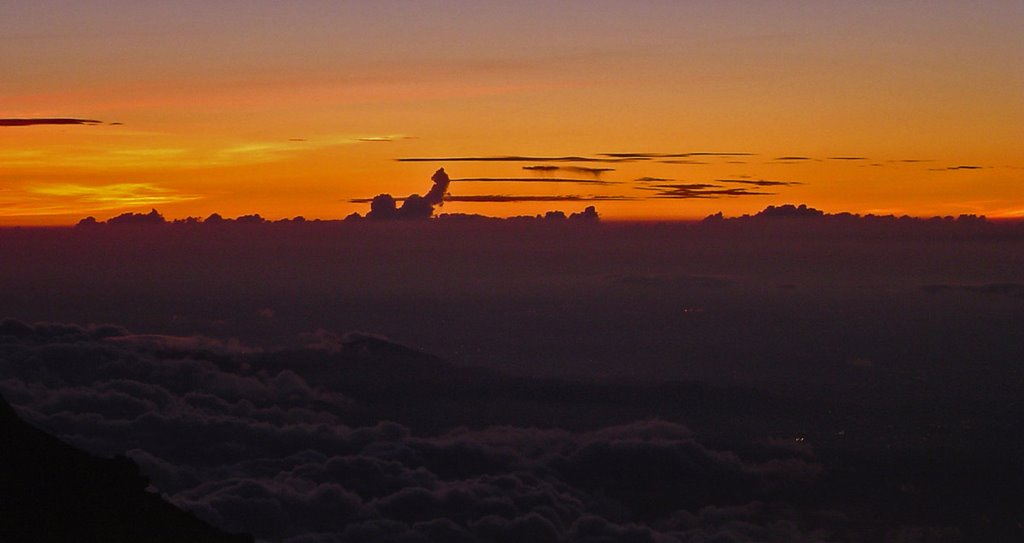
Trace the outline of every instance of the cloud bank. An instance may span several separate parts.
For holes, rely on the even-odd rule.
[[[918,434],[907,434],[906,451],[886,450],[878,422],[893,419],[866,411],[848,413],[852,426],[862,417],[863,432],[836,437],[831,429],[786,439],[761,434],[791,425],[806,428],[818,408],[849,409],[850,404],[778,401],[751,391],[719,390],[691,383],[648,386],[580,383],[511,377],[480,368],[461,368],[374,335],[317,331],[304,348],[255,350],[231,341],[193,336],[139,335],[114,325],[30,324],[9,320],[0,323],[0,390],[28,421],[82,448],[106,456],[126,452],[168,500],[225,530],[253,532],[260,540],[289,542],[422,541],[627,541],[688,543],[698,541],[914,541],[914,534],[929,533],[937,541],[960,541],[964,532],[999,541],[1012,534],[1019,478],[1013,474],[1020,458],[1008,451],[944,448],[934,438],[915,446]],[[675,277],[698,288],[735,288],[717,277]],[[736,427],[713,438],[681,421],[685,416],[704,428]],[[979,511],[989,515],[989,524],[970,524]],[[822,455],[816,450],[824,435],[834,435]],[[873,371],[871,364],[857,363],[855,371]]]
[[[769,446],[753,457],[708,447],[680,423],[652,419],[579,430],[507,426],[445,429],[435,433],[413,432],[407,425],[378,418],[397,397],[380,396],[387,388],[429,411],[432,403],[420,394],[435,394],[439,387],[492,387],[499,398],[521,386],[496,374],[465,371],[369,335],[320,338],[317,349],[265,352],[206,338],[132,334],[120,327],[0,322],[0,390],[31,421],[88,450],[107,455],[125,451],[171,502],[226,530],[253,532],[259,539],[292,542],[429,540],[433,541],[589,541],[627,537],[643,541],[683,541],[711,537],[758,537],[783,528],[796,535],[800,531],[758,500],[775,493],[796,491],[813,482],[821,469],[806,450]]]

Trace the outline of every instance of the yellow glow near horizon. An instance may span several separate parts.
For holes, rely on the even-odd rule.
[[[521,162],[397,162],[401,157],[572,156],[600,157],[600,153],[745,152],[744,156],[554,165],[607,166],[606,184],[456,182],[450,189],[455,196],[597,197],[594,201],[485,203],[448,202],[441,211],[506,216],[594,206],[608,219],[690,219],[721,211],[733,216],[784,203],[804,203],[829,211],[923,215],[971,213],[1018,218],[1024,208],[1024,73],[1014,68],[1024,62],[1024,7],[1018,3],[859,6],[832,1],[809,5],[712,2],[651,3],[641,10],[599,2],[586,8],[555,4],[536,10],[509,10],[497,2],[394,11],[386,5],[330,5],[313,2],[253,6],[242,14],[219,3],[182,11],[143,4],[84,13],[72,22],[57,10],[14,5],[0,27],[10,38],[0,54],[0,224],[71,224],[88,213],[101,217],[158,206],[169,217],[259,213],[267,217],[337,218],[369,208],[349,201],[387,192],[399,197],[427,191],[432,170],[444,166],[454,178],[517,177],[538,174]],[[45,187],[86,187],[97,195],[117,186],[157,187],[168,192],[111,199],[101,209],[93,198],[35,191]],[[718,185],[719,194],[695,199],[668,199],[636,179],[654,177],[679,185]],[[76,118],[103,121],[84,125],[3,125],[2,119]],[[720,181],[765,180],[791,183],[742,192],[724,190],[755,186]],[[552,176],[591,179],[585,172],[560,171]],[[52,35],[25,34],[23,28],[52,28]],[[569,19],[579,30],[565,31]]]

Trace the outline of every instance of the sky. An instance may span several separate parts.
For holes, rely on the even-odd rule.
[[[733,216],[784,203],[803,203],[829,211],[926,216],[969,213],[1024,218],[1024,3],[1016,0],[980,2],[655,2],[198,2],[59,1],[5,2],[0,11],[0,225],[56,225],[158,208],[168,218],[259,213],[265,217],[339,218],[369,209],[365,199],[387,192],[399,197],[428,190],[431,172],[443,166],[453,180],[443,212],[511,216],[595,205],[604,219],[653,220],[698,218],[719,211]]]

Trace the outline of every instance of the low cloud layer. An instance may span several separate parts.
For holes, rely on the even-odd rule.
[[[924,462],[916,455],[939,445],[931,441],[906,453],[875,451],[876,419],[862,420],[865,432],[835,437],[822,458],[811,443],[835,433],[828,427],[805,439],[762,436],[765,421],[782,428],[793,422],[794,407],[745,390],[742,394],[688,384],[639,387],[511,378],[492,371],[459,367],[369,334],[310,333],[308,347],[277,350],[251,349],[239,343],[195,336],[137,335],[115,325],[30,324],[8,320],[0,323],[0,392],[32,423],[80,447],[107,456],[125,452],[169,501],[226,530],[253,532],[259,540],[295,543],[374,541],[631,541],[648,542],[741,541],[907,541],[908,534],[930,533],[938,541],[958,541],[971,520],[948,516],[949,507],[973,507],[993,513],[986,534],[1009,535],[1010,508],[1017,485],[1004,456],[958,456]],[[684,416],[708,428],[751,426],[710,440],[681,421]],[[732,283],[711,276],[671,278],[702,288],[731,288]],[[921,512],[885,510],[887,504],[912,505]],[[983,495],[969,481],[984,481]],[[970,479],[954,477],[970,466]],[[980,469],[982,459],[998,468]]]
[[[406,377],[386,382],[403,365],[428,392],[445,380],[456,386],[484,386],[498,376],[468,377],[455,368],[371,336],[348,335],[314,349],[271,353],[206,338],[136,335],[115,326],[32,325],[9,320],[0,324],[0,390],[27,419],[86,449],[105,455],[126,452],[170,501],[227,530],[253,532],[259,539],[292,542],[429,540],[436,541],[589,541],[627,537],[642,541],[682,541],[714,537],[748,541],[781,529],[798,536],[801,531],[759,500],[780,492],[794,492],[813,483],[821,470],[809,450],[765,445],[755,454],[742,456],[702,444],[685,425],[662,420],[644,420],[584,430],[503,426],[447,429],[427,436],[400,423],[365,418],[377,387],[403,387]],[[386,381],[358,386],[359,375]],[[337,384],[350,388],[352,396],[336,391]]]

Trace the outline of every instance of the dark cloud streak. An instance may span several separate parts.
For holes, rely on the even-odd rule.
[[[698,183],[692,184],[671,184],[657,185],[650,187],[639,187],[643,190],[653,190],[658,192],[652,198],[661,199],[713,199],[727,197],[773,195],[776,193],[754,191],[746,188],[724,188],[719,185]]]
[[[745,184],[763,187],[774,186],[788,186],[803,185],[804,183],[792,181],[782,181],[760,180],[730,179],[717,179],[716,182],[723,183]]]
[[[20,126],[51,125],[95,125],[102,124],[102,121],[90,119],[68,118],[2,118],[0,121],[0,126],[9,126],[7,127]]]
[[[405,157],[394,159],[399,162],[589,162],[606,163],[625,162],[625,159],[607,158],[599,158],[579,156],[529,156],[506,155],[502,156],[474,156],[452,157]]]
[[[615,168],[603,167],[562,166],[542,165],[534,165],[530,166],[523,166],[522,170],[533,171],[546,172],[563,171],[590,175],[597,177],[606,172],[615,171]]]
[[[984,166],[974,165],[958,165],[954,166],[940,168],[930,168],[929,171],[954,171],[975,170],[984,169]]]
[[[561,178],[546,178],[502,177],[468,177],[464,178],[455,178],[450,180],[453,182],[499,182],[522,183],[567,183],[604,185],[621,184],[620,182],[591,179]]]
[[[597,155],[614,158],[638,159],[643,160],[652,159],[675,158],[704,157],[711,157],[720,156],[724,157],[743,156],[753,156],[755,153],[741,152],[701,152],[671,153],[638,152],[634,153],[600,153]]]
[[[453,202],[498,203],[529,202],[564,202],[587,201],[616,201],[635,200],[631,197],[618,195],[605,196],[601,195],[591,195],[587,196],[579,195],[556,195],[552,196],[546,195],[474,195],[454,196],[448,195],[444,201]]]

